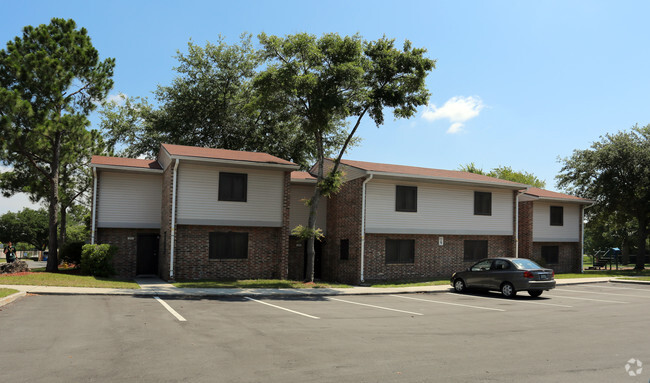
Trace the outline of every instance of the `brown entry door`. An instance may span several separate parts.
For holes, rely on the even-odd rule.
[[[139,234],[137,237],[137,266],[136,275],[157,274],[158,270],[158,259],[159,237],[157,234]]]

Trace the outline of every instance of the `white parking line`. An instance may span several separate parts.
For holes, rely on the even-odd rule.
[[[555,289],[558,291],[563,291],[577,293],[582,293],[593,294],[604,295],[621,296],[639,298],[650,298],[650,296],[642,296],[636,295],[622,294],[610,293],[600,292],[588,291],[568,289]]]
[[[370,307],[386,310],[405,313],[415,315],[423,315],[425,314],[413,312],[395,309],[379,306],[361,303],[344,300],[330,297],[329,300],[333,300],[348,303],[353,304]]]
[[[503,301],[511,303],[523,303],[540,305],[551,306],[568,308],[572,308],[573,306],[557,304],[538,302],[527,301],[523,300],[503,299],[501,300]],[[472,298],[487,299],[493,300],[495,299],[499,299],[501,298],[486,297],[471,295]],[[458,295],[458,293],[448,293],[446,294],[453,295]]]
[[[179,321],[184,322],[187,320],[177,312],[170,306],[164,301],[157,296],[154,296],[154,300],[155,299],[160,303],[175,317],[179,320]]]
[[[606,285],[602,285],[598,286],[594,285],[582,285],[581,287],[601,288],[612,289],[632,290],[637,291],[650,292],[650,290],[646,289],[635,288],[623,287],[617,287]]]
[[[296,314],[310,318],[315,319],[321,319],[318,317],[314,316],[296,311],[279,306],[265,302],[248,297],[245,297],[245,299],[259,303],[272,307],[279,309]]]
[[[391,296],[405,299],[409,299],[428,302],[432,303],[436,303],[463,307],[480,309],[485,310],[498,311],[503,312],[507,310],[492,308],[477,306],[461,304],[448,302],[432,300],[419,298],[403,296],[399,295],[389,295]]]
[[[561,298],[579,300],[594,301],[598,302],[611,303],[628,303],[630,302],[616,301],[604,300],[588,298],[576,297],[572,297],[560,295],[556,295],[554,294],[548,296],[552,297]]]

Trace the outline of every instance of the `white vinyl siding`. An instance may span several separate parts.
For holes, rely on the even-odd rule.
[[[549,202],[535,201],[533,207],[533,242],[580,242],[580,206],[576,204],[565,204],[553,202]],[[563,206],[563,226],[554,226],[550,225],[550,206]]]
[[[282,212],[284,177],[284,172],[264,170],[185,163],[181,160],[178,170],[177,213],[177,224],[232,226],[245,226],[278,227],[282,226]],[[218,201],[219,172],[238,173],[247,174],[247,202]]]
[[[291,185],[290,210],[290,229],[292,229],[299,225],[307,226],[309,215],[309,207],[301,200],[305,199],[309,199],[312,197],[315,186],[315,185]],[[326,232],[327,206],[327,198],[321,197],[317,212],[316,226]]]
[[[162,188],[162,174],[153,175],[135,172],[118,172],[100,171],[98,175],[97,212],[98,227],[103,228],[160,228]]]
[[[423,183],[412,183],[395,181],[373,180],[366,185],[366,232],[371,233],[404,234],[437,234],[460,235],[513,235],[513,195],[511,190],[463,187],[445,184]],[[417,212],[399,212],[395,210],[396,185],[417,186]],[[492,215],[488,216],[474,215],[474,191],[492,192]]]

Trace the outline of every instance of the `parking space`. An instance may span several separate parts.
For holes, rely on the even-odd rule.
[[[235,381],[242,382],[277,381],[296,382],[305,380],[355,382],[396,381],[412,382],[429,381],[512,381],[524,371],[536,371],[524,379],[531,382],[582,381],[649,381],[650,370],[636,380],[626,374],[625,365],[631,357],[650,364],[650,334],[645,330],[649,309],[650,288],[643,286],[600,284],[559,287],[536,298],[523,294],[508,300],[495,293],[453,293],[338,296],[199,298],[194,299],[68,296],[29,296],[0,309],[1,336],[0,359],[9,360],[15,355],[27,355],[38,361],[39,368],[19,372],[6,371],[8,381],[198,381]],[[24,326],[30,331],[6,331],[8,323]],[[59,331],[51,331],[55,322]]]

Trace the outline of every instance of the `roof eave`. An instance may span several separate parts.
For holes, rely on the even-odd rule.
[[[457,184],[482,186],[514,190],[526,190],[530,187],[528,185],[515,183],[507,184],[496,182],[476,180],[471,180],[455,178],[417,175],[398,173],[371,171],[366,170],[367,174],[373,174],[374,176],[390,178],[396,178],[431,181]]]
[[[163,169],[148,168],[129,166],[116,165],[98,164],[92,164],[91,162],[91,167],[99,169],[112,170],[125,171],[136,172],[151,173],[155,173],[159,174],[163,173]]]
[[[261,167],[268,168],[286,170],[298,170],[300,165],[292,164],[284,164],[264,162],[259,162],[243,160],[234,160],[202,157],[192,156],[176,155],[170,154],[171,159],[174,160],[178,159],[181,160],[197,161],[202,162],[216,163],[229,165]]]

